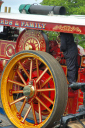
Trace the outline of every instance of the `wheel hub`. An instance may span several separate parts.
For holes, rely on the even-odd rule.
[[[29,84],[23,88],[23,94],[29,98],[32,98],[34,96],[35,90],[34,89],[33,82],[29,82]]]
[[[32,50],[32,45],[26,45],[25,48],[25,50]]]

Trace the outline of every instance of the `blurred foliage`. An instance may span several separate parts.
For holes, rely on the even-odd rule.
[[[74,34],[74,38],[75,42],[81,46],[85,49],[85,35],[76,34],[78,35]]]
[[[48,40],[56,40],[56,38],[58,34],[57,32],[49,31],[44,31],[48,38]]]
[[[64,6],[66,9],[66,15],[85,15],[85,1],[83,0],[43,0],[41,3],[41,5],[45,5],[58,6]],[[77,43],[84,48],[85,48],[85,35],[74,34],[75,39],[74,37],[74,39],[76,43]],[[49,40],[53,40],[54,39],[55,40],[57,35],[59,34],[56,32],[46,32],[46,33],[48,36]]]
[[[79,15],[84,15],[85,13],[85,1],[83,0],[43,0],[41,3],[41,5],[47,5],[60,6],[64,6],[65,7],[67,11],[66,11],[68,15],[74,15],[72,14]]]

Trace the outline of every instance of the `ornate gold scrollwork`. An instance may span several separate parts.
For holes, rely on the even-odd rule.
[[[6,55],[9,57],[13,57],[11,56],[15,54],[15,48],[12,44],[8,44],[6,48]]]

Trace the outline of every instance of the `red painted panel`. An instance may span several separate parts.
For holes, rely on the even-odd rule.
[[[1,59],[5,59],[8,60],[9,59],[15,54],[16,42],[4,40],[0,40],[0,57]]]
[[[0,19],[0,25],[6,26],[17,27],[25,28],[30,29],[43,30],[52,31],[63,32],[72,33],[81,34],[85,34],[85,26],[71,25],[64,24],[52,23],[39,22],[29,21],[16,20],[12,19],[2,19],[4,18]]]

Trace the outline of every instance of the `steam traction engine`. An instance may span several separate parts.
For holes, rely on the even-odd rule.
[[[0,25],[3,25],[3,32],[0,33],[0,64],[1,86],[1,97],[3,108],[8,118],[15,127],[22,128],[51,128],[55,126],[58,128],[62,128],[60,127],[67,128],[65,127],[72,128],[79,127],[83,127],[85,122],[84,120],[85,114],[85,104],[83,101],[83,96],[85,89],[84,90],[85,82],[85,56],[84,49],[78,46],[79,51],[78,60],[79,67],[78,72],[78,77],[77,84],[68,87],[68,81],[66,80],[67,72],[66,62],[64,57],[59,48],[57,42],[53,40],[49,41],[44,31],[48,31],[65,32],[79,34],[85,34],[85,18],[81,16],[67,16],[53,15],[56,14],[61,14],[61,15],[65,14],[65,7],[56,7],[33,5],[20,5],[20,13],[32,13],[30,14],[18,14],[4,13],[0,13]],[[20,34],[18,28],[25,28]],[[73,124],[72,121],[75,121],[77,119],[80,123],[77,125],[78,122]],[[59,63],[55,58],[59,58],[60,59]],[[35,13],[39,15],[34,15]]]

